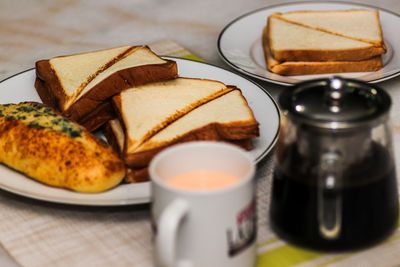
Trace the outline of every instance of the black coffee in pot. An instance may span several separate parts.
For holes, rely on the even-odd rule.
[[[335,195],[341,197],[341,224],[339,234],[334,238],[327,238],[322,235],[318,227],[319,223],[318,216],[318,176],[314,171],[313,167],[308,165],[312,160],[300,156],[296,146],[288,146],[285,150],[285,159],[275,171],[273,182],[273,187],[270,213],[271,225],[276,233],[289,241],[299,245],[314,249],[336,251],[362,248],[373,244],[387,237],[397,227],[398,213],[399,209],[397,195],[396,175],[392,158],[387,150],[379,144],[373,142],[367,155],[364,159],[347,167],[344,171],[345,177],[341,177],[344,183],[336,189]]]

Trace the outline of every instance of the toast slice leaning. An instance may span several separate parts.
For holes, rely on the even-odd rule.
[[[48,105],[54,107],[70,119],[77,121],[84,120],[85,117],[105,101],[114,95],[129,87],[141,85],[146,83],[166,80],[175,78],[177,75],[177,67],[175,61],[165,60],[159,57],[146,46],[126,46],[124,47],[53,58],[49,60],[41,60],[36,63],[36,69],[37,77],[35,86],[43,102]]]
[[[298,24],[290,22],[277,15],[268,16],[267,27],[267,36],[271,55],[278,61],[282,62],[287,61],[306,61],[310,62],[321,61],[359,61],[369,59],[376,56],[382,55],[387,50],[382,46],[378,46],[365,42],[318,30]]]
[[[127,149],[122,149],[129,145],[125,138],[127,136],[118,120],[109,121],[109,127],[111,128],[116,141],[117,147],[123,150],[122,155],[126,164],[130,167],[137,168],[141,168],[147,166],[154,155],[164,148],[173,144],[190,141],[203,140],[225,141],[234,143],[248,150],[252,148],[249,139],[259,136],[259,125],[255,117],[246,100],[239,89],[235,88],[192,110],[163,128],[143,142],[133,150]]]
[[[126,142],[124,148],[124,153],[129,154],[135,152],[140,145],[159,131],[175,120],[197,107],[233,89],[227,86],[223,83],[217,81],[204,79],[186,78],[181,77],[173,80],[148,84],[131,88],[122,92],[118,95],[113,97],[113,103],[125,130]]]
[[[262,40],[265,59],[268,70],[279,75],[301,75],[318,74],[333,73],[356,72],[360,72],[377,71],[383,67],[381,56],[375,56],[366,60],[354,61],[281,61],[277,60],[273,55],[270,49],[268,30],[268,27],[265,27]]]
[[[384,43],[381,24],[378,10],[360,9],[352,9],[348,10],[326,10],[320,11],[313,10],[295,11],[283,13],[275,13],[274,15],[286,20],[289,22],[301,25],[329,33],[337,35],[351,39],[369,43],[375,46],[379,46],[383,47]]]
[[[105,131],[108,142],[121,154],[128,167],[126,182],[138,182],[148,180],[148,176],[147,167],[153,157],[159,152],[167,147],[178,143],[202,140],[222,141],[237,145],[247,150],[253,149],[252,138],[259,136],[259,129],[258,124],[251,109],[239,89],[235,89],[194,109],[164,128],[141,145],[135,152],[128,154],[123,154],[123,149],[125,142],[125,136],[123,128],[118,119],[110,121],[106,124],[106,129]]]
[[[45,97],[47,102],[53,100],[50,106],[57,106],[60,111],[65,111],[71,105],[86,86],[92,80],[100,73],[112,65],[133,48],[129,46],[123,46],[114,48],[65,56],[60,56],[45,60],[40,60],[36,62],[36,74],[39,81],[47,88],[41,88],[38,92],[41,98]],[[44,89],[49,89],[49,92],[44,91]]]

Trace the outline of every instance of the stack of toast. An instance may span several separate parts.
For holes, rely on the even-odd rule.
[[[169,81],[149,84],[128,89],[113,97],[113,102],[116,108],[119,118],[108,122],[106,129],[106,135],[108,140],[122,156],[128,168],[127,181],[132,182],[146,181],[148,177],[147,168],[153,156],[166,147],[176,143],[200,140],[209,140],[230,142],[246,149],[252,149],[251,138],[259,136],[258,123],[255,118],[240,90],[233,86],[227,86],[219,81],[180,77]]]
[[[96,130],[109,120],[115,117],[110,101],[112,96],[132,86],[175,78],[177,74],[177,67],[175,61],[165,60],[158,56],[146,46],[124,46],[120,47],[85,53],[57,57],[47,60],[36,61],[36,77],[35,86],[40,97],[44,103],[57,110],[70,119],[84,126],[90,131]]]
[[[249,150],[252,146],[251,138],[259,136],[259,127],[254,115],[240,89],[214,80],[184,77],[179,77],[176,62],[160,58],[146,46],[127,46],[112,49],[42,60],[36,63],[37,77],[35,86],[43,102],[92,131],[102,126],[107,140],[119,154],[127,167],[126,182],[140,182],[149,180],[147,168],[153,156],[163,149],[175,143],[199,140],[208,140],[223,141],[235,144]]]
[[[274,13],[268,17],[266,26],[263,31],[263,47],[267,67],[271,72],[283,75],[298,75],[347,72],[363,72],[379,70],[383,66],[381,57],[386,51],[378,11],[374,10],[360,9],[358,10],[314,11],[295,11],[284,13]]]

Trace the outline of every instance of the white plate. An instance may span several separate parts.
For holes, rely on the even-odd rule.
[[[384,66],[381,70],[374,72],[344,73],[339,74],[344,77],[354,78],[373,83],[380,82],[400,75],[400,53],[395,53],[393,49],[400,49],[400,35],[398,29],[400,22],[400,15],[376,7],[352,3],[336,2],[296,2],[296,3],[277,5],[256,10],[241,16],[228,24],[222,31],[218,39],[218,50],[221,57],[233,68],[243,73],[256,78],[282,85],[291,85],[304,80],[326,77],[333,74],[290,76],[283,76],[269,72],[266,68],[262,46],[261,35],[268,16],[275,12],[284,12],[298,10],[332,10],[361,8],[368,9],[378,9],[380,14],[380,18],[385,41],[388,51],[383,57],[383,62]]]
[[[150,182],[135,184],[123,184],[113,189],[103,193],[93,194],[84,194],[62,189],[47,186],[37,182],[3,165],[0,165],[0,188],[27,197],[52,202],[68,204],[99,206],[114,206],[145,203],[150,202]],[[256,117],[260,124],[260,137],[254,140],[255,148],[249,152],[254,158],[256,162],[260,161],[272,148],[276,141],[277,135],[279,128],[279,112],[276,104],[269,94],[256,84],[238,75],[218,67],[193,61],[175,58],[169,58],[176,61],[178,65],[179,72],[181,76],[205,78],[219,80],[227,84],[235,85],[241,89],[253,110]],[[0,103],[16,103],[24,101],[41,101],[34,88],[35,70],[32,69],[13,76],[5,80],[0,83]]]

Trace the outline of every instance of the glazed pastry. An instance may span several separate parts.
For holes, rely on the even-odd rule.
[[[18,104],[10,104],[0,105],[0,162],[38,181],[51,186],[70,189],[75,191],[91,193],[104,191],[114,187],[122,181],[125,175],[125,168],[123,163],[115,152],[106,144],[96,138],[81,126],[68,120],[43,104],[32,102],[26,102]]]

